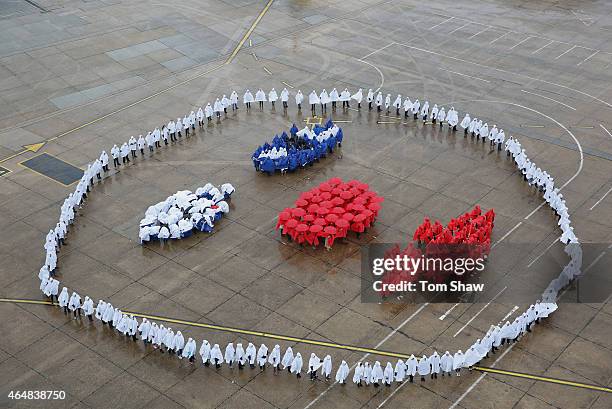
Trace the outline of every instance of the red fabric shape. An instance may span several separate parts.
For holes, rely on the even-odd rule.
[[[276,228],[281,230],[282,234],[288,235],[299,244],[306,243],[317,247],[320,238],[325,238],[325,245],[328,249],[332,247],[335,240],[346,236],[351,231],[359,233],[363,232],[374,223],[381,208],[380,204],[384,199],[368,189],[369,185],[357,180],[352,180],[345,183],[339,178],[334,177],[316,187],[301,193],[295,202],[295,208],[287,208],[279,213]],[[482,224],[486,224],[490,221],[486,219]]]

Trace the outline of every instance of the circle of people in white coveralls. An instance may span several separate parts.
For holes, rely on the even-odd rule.
[[[353,370],[352,382],[358,386],[399,383],[420,376],[421,381],[455,373],[458,377],[463,368],[470,368],[503,346],[516,342],[531,330],[532,325],[539,322],[557,309],[556,301],[559,291],[568,285],[580,272],[582,253],[578,240],[574,234],[565,200],[549,174],[531,161],[518,140],[512,137],[505,139],[504,131],[467,114],[459,124],[457,111],[452,106],[447,113],[444,107],[440,107],[399,95],[392,101],[391,94],[374,93],[370,88],[366,95],[367,109],[388,112],[394,107],[396,115],[431,122],[455,132],[460,125],[465,136],[489,142],[493,149],[504,149],[520,171],[527,183],[542,192],[546,202],[555,213],[562,232],[560,239],[565,245],[570,261],[564,268],[559,277],[552,281],[539,300],[511,322],[507,321],[502,326],[494,325],[464,353],[460,350],[416,358],[414,355],[383,365],[378,360],[371,364],[362,360],[350,366],[343,360],[335,371],[335,381],[343,385]],[[108,154],[104,150],[97,159],[88,165],[74,192],[69,194],[62,204],[58,223],[45,237],[46,260],[39,273],[40,290],[66,313],[78,319],[96,320],[123,335],[159,351],[195,363],[197,354],[205,366],[246,368],[264,370],[269,366],[276,372],[286,370],[300,378],[303,371],[313,380],[320,376],[329,381],[334,374],[331,355],[321,358],[312,352],[305,367],[301,353],[289,347],[283,352],[278,344],[270,349],[263,343],[258,347],[249,342],[246,348],[240,343],[229,342],[223,350],[218,344],[203,339],[198,350],[196,340],[188,336],[187,342],[181,332],[142,317],[142,321],[101,299],[94,308],[94,301],[64,287],[59,291],[60,283],[55,276],[57,269],[57,253],[65,243],[69,229],[93,188],[104,180],[104,176],[110,173]],[[234,190],[232,184],[226,183],[217,188],[210,183],[194,192],[182,191],[147,209],[140,226],[140,241],[175,239],[189,236],[193,230],[210,231],[216,220],[229,211],[229,199]],[[232,91],[229,98],[224,96],[207,105],[136,138],[132,136],[129,140],[110,149],[114,167],[128,166],[131,160],[146,157],[146,149],[150,152],[195,133],[197,123],[200,128],[212,120],[240,108],[237,91]],[[360,110],[363,97],[362,88],[352,94],[345,88],[340,94],[335,88],[330,93],[313,91],[307,96],[312,114],[326,113],[329,103],[334,111],[339,101],[345,110],[354,102]],[[254,95],[247,89],[241,100],[248,111],[255,101],[262,110],[267,101],[274,107],[279,98],[274,88],[267,94],[261,88]],[[290,94],[286,88],[279,93],[283,109],[288,110]],[[300,90],[293,97],[299,111],[305,98]],[[197,213],[202,216],[194,221],[192,214]]]

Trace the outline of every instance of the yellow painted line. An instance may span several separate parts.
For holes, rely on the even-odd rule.
[[[303,120],[307,125],[314,125],[316,124],[321,125],[323,121],[323,119],[322,117],[314,116],[315,117],[310,117]]]
[[[273,75],[271,71],[265,66],[263,66],[264,71],[266,71],[269,75]]]
[[[226,61],[225,63],[226,65],[231,63],[246,41],[250,36],[263,17],[267,12],[271,6],[274,0],[269,0],[263,9],[259,14],[249,29],[242,38]]]
[[[404,359],[408,359],[410,355],[376,349],[303,338],[245,329],[176,319],[172,318],[135,312],[124,310],[124,313],[133,315],[137,317],[177,324],[214,330],[239,334],[292,342],[327,347],[344,350],[367,353],[380,356],[384,356]],[[612,393],[612,388],[559,379],[488,367],[474,366],[473,369],[478,371],[528,379],[561,385]],[[48,301],[25,299],[0,298],[0,302],[11,303],[43,305],[53,306],[59,304]]]
[[[93,120],[79,126],[70,130],[60,134],[52,139],[57,139],[93,124],[134,106],[141,103],[151,99],[196,79],[215,71],[223,67],[223,65],[219,65],[208,70],[195,76],[180,82],[146,97],[111,112]]]
[[[378,355],[405,359],[409,358],[409,355],[369,348],[323,341],[271,333],[210,324],[180,320],[161,316],[150,315],[127,311],[124,312],[138,317],[184,325],[220,331],[240,334],[261,337],[271,339],[307,344],[357,352],[361,352]]]
[[[0,159],[0,163],[2,163],[10,160],[21,155],[26,152],[28,152],[29,151],[25,149],[23,150],[18,152],[14,154],[4,158],[1,161]]]
[[[46,142],[44,140],[43,142],[26,145],[23,146],[23,148],[27,150],[35,153],[37,152],[44,146]]]
[[[141,103],[149,100],[176,88],[213,72],[225,66],[223,65],[216,66],[206,71],[189,78],[141,99],[117,109],[111,112],[79,126],[59,134],[40,143],[49,142],[60,138],[82,129],[132,107]],[[25,149],[6,158],[1,159],[0,163],[2,163],[30,151],[31,150]]]
[[[473,369],[483,372],[492,373],[516,377],[538,381],[574,387],[599,391],[603,392],[612,393],[612,388],[576,382],[554,378],[540,376],[517,372],[485,367],[475,366]]]
[[[258,331],[197,322],[183,320],[160,316],[140,313],[133,311],[123,310],[124,313],[133,315],[137,317],[177,324],[208,329],[213,330],[260,337],[271,339],[300,343],[333,348],[338,349],[359,352],[404,359],[409,358],[409,355],[387,351],[350,345],[341,344],[324,341],[295,337],[284,335]],[[21,299],[10,299],[0,298],[0,302],[47,305],[59,305],[48,301]]]
[[[180,82],[139,100],[125,106],[102,116],[86,123],[57,135],[42,142],[43,144],[57,139],[84,128],[132,107],[162,94],[187,83],[217,70],[230,63],[243,45],[246,40],[254,30],[256,26],[271,6],[274,0],[269,0],[264,8],[228,59],[224,64],[212,68],[204,72]],[[25,149],[6,158],[0,159],[0,163],[2,163],[30,151],[29,149]],[[253,53],[254,58],[257,59],[256,55]]]
[[[0,302],[11,303],[21,303],[32,304],[47,305],[51,306],[52,305],[58,305],[57,303],[53,303],[49,301],[22,299],[20,299],[0,298]]]

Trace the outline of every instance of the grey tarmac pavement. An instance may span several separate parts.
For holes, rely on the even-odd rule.
[[[608,245],[612,240],[612,73],[612,7],[609,2],[507,1],[442,1],[431,4],[409,0],[274,1],[230,64],[224,64],[268,1],[259,0],[195,2],[41,0],[6,2],[0,5],[0,165],[11,172],[0,173],[0,298],[41,299],[36,275],[44,258],[43,241],[71,187],[59,184],[18,164],[43,152],[82,168],[104,150],[230,92],[288,87],[293,96],[296,91],[370,88],[450,106],[494,124],[519,139],[530,156],[562,185],[576,233],[582,242]],[[534,212],[542,198],[524,184],[505,155],[449,129],[379,115],[366,109],[330,112],[345,132],[342,150],[314,166],[290,175],[267,177],[254,171],[249,157],[256,146],[295,123],[302,126],[310,113],[307,104],[300,113],[292,102],[286,115],[279,106],[233,113],[169,147],[158,150],[109,175],[87,200],[59,255],[58,274],[63,284],[97,300],[103,298],[122,308],[150,314],[418,355],[467,347],[519,304],[508,298],[478,304],[380,305],[360,302],[360,247],[408,238],[424,216],[446,220],[478,204],[497,211],[493,240],[524,246],[523,258],[534,265],[511,276],[517,283],[539,283],[550,259],[562,254],[556,220],[546,207]],[[494,374],[479,380],[480,372],[396,388],[359,388],[258,371],[193,366],[126,340],[101,325],[72,320],[57,309],[36,305],[0,303],[0,407],[177,408],[599,408],[609,407],[610,394]],[[499,368],[597,385],[612,386],[612,302],[593,304],[565,304],[495,364]],[[274,231],[276,213],[293,203],[298,194],[333,176],[364,181],[386,199],[375,227],[366,235],[339,243],[330,252],[294,246]],[[138,223],[147,207],[177,191],[230,181],[236,188],[230,212],[211,233],[164,245],[138,243]],[[271,340],[172,324],[199,341],[275,344]],[[307,360],[310,352],[332,355],[335,369],[342,359],[354,365],[364,354],[299,343],[291,346]],[[64,401],[8,400],[10,390],[65,390]],[[491,261],[501,268],[512,258],[501,245]],[[46,142],[39,152],[24,151],[23,145]],[[482,362],[490,367],[500,354]]]

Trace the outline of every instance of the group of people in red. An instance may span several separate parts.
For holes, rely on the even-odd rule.
[[[421,246],[426,246],[430,244],[457,244],[478,245],[482,247],[487,255],[490,246],[491,234],[494,224],[495,213],[493,209],[488,210],[484,215],[479,205],[476,205],[473,210],[451,220],[445,228],[437,219],[432,225],[428,217],[426,217],[421,225],[416,230],[412,239]]]
[[[322,242],[329,251],[335,240],[346,237],[349,231],[361,234],[374,223],[381,208],[380,204],[385,199],[369,189],[369,185],[356,180],[344,182],[340,178],[334,177],[307,192],[303,192],[295,202],[295,207],[285,209],[279,213],[276,228],[281,230],[281,234],[286,235],[292,240],[300,244],[306,244],[316,247]]]
[[[397,285],[403,283],[414,282],[418,281],[421,273],[422,273],[422,269],[418,269],[417,271],[409,271],[402,269],[393,269],[391,270],[387,270],[383,275],[381,280],[383,284],[393,284]],[[384,258],[387,259],[394,259],[399,256],[402,257],[406,256],[407,258],[418,259],[422,257],[422,251],[412,243],[409,243],[406,248],[402,250],[398,244],[385,251]],[[379,295],[384,298],[391,296],[392,293],[384,285],[382,290],[378,291]]]
[[[426,258],[476,258],[487,256],[490,250],[491,234],[494,224],[495,213],[492,209],[483,214],[480,206],[476,205],[473,210],[451,220],[446,227],[437,220],[432,224],[429,218],[425,217],[423,223],[417,227],[413,237],[414,243],[410,243],[403,251],[398,244],[386,251],[384,257],[394,259],[398,256],[402,257],[406,256],[411,259]],[[420,268],[416,271],[410,272],[397,269],[386,271],[381,280],[383,284],[396,284],[414,282],[422,279],[432,282],[441,283],[447,280],[452,274],[439,271],[430,271],[425,268]],[[392,295],[387,289],[379,292],[382,297],[386,297]],[[455,278],[468,278],[456,276]]]

